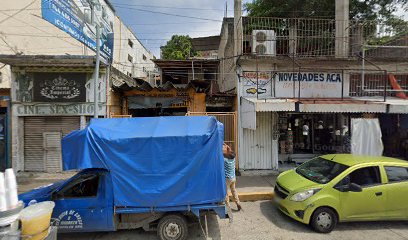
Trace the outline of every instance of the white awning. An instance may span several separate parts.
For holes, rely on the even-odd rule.
[[[300,112],[311,113],[386,113],[387,108],[385,104],[377,103],[368,103],[364,104],[352,103],[339,104],[339,103],[334,104],[332,103],[327,103],[323,104],[319,103],[317,104],[300,104],[299,109]]]
[[[255,107],[256,112],[289,112],[294,111],[296,110],[295,105],[295,101],[288,99],[265,99],[247,98],[243,98],[247,101],[252,102]]]

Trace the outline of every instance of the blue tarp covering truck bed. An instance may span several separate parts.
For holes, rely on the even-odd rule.
[[[62,142],[64,170],[99,168],[106,169],[110,172],[112,179],[114,206],[119,207],[151,208],[186,206],[223,202],[226,192],[222,148],[224,133],[223,125],[212,117],[160,117],[158,118],[100,119],[92,120],[90,125],[83,130],[73,132],[64,138]]]

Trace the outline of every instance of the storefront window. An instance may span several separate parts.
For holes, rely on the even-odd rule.
[[[350,150],[349,141],[350,143],[349,130],[349,116],[344,114],[307,114],[287,113],[285,114],[280,114],[279,120],[280,138],[280,154],[318,154],[341,153],[348,153]]]

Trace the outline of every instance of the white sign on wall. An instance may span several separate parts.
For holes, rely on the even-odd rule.
[[[243,89],[242,96],[245,97],[256,97],[261,99],[264,98],[269,98],[273,97],[272,77],[272,73],[270,72],[259,72],[257,77],[257,72],[244,72],[243,74],[242,83]]]
[[[259,72],[257,77],[257,72],[244,72],[243,77],[241,82],[242,86],[242,97],[251,97],[261,99],[274,97],[279,98],[295,98],[299,97],[299,87],[300,89],[300,98],[342,98],[343,77],[341,73],[329,72],[274,72]]]
[[[281,72],[276,75],[275,80],[275,87],[276,89],[275,93],[275,97],[280,98],[284,98],[299,97],[299,87],[300,89],[300,98],[342,98],[342,90],[343,78],[341,73],[332,73],[310,72],[293,73],[291,72]]]

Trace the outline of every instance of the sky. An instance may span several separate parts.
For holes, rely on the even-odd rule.
[[[228,7],[228,17],[233,17],[233,0],[148,0],[110,0],[116,11],[124,23],[130,27],[145,47],[153,53],[156,57],[160,57],[160,46],[164,46],[173,34],[184,35],[188,35],[191,37],[200,37],[218,35],[220,34],[222,20],[225,14],[226,2]],[[243,2],[248,2],[251,0],[243,0]]]
[[[200,37],[211,36],[220,34],[222,20],[225,14],[225,9],[228,5],[228,17],[233,17],[233,0],[148,0],[110,0],[114,7],[117,13],[129,28],[130,27],[145,47],[153,53],[156,57],[160,58],[160,47],[166,44],[173,34],[184,35],[188,35],[191,37]],[[408,20],[407,13],[401,9],[397,14]],[[253,0],[242,0],[244,4]]]

